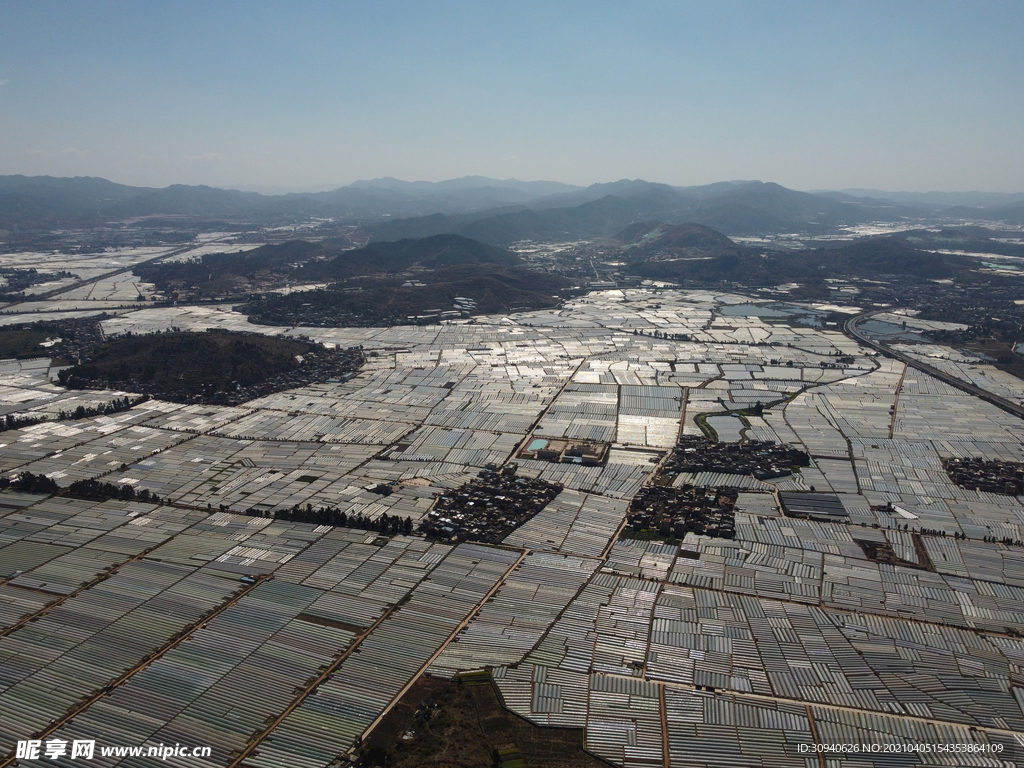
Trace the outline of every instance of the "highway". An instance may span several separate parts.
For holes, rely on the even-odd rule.
[[[225,236],[220,238],[203,242],[191,242],[181,247],[145,260],[124,267],[120,267],[111,271],[45,292],[26,296],[22,298],[12,300],[2,305],[2,313],[7,314],[9,310],[20,304],[46,301],[80,288],[131,271],[140,266],[158,262],[202,247],[229,239],[232,236]]]
[[[905,354],[895,351],[863,334],[857,327],[860,322],[874,315],[891,311],[895,308],[887,306],[870,310],[851,317],[845,323],[843,327],[844,333],[858,342],[887,356],[903,362],[969,394],[973,395],[1017,417],[1024,418],[1024,407],[977,386],[942,371]]]

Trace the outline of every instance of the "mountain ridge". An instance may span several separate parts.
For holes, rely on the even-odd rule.
[[[408,182],[388,177],[355,183],[329,191],[270,195],[208,186],[172,185],[164,188],[132,187],[97,177],[34,177],[0,175],[0,230],[21,230],[84,226],[156,216],[175,216],[265,224],[292,221],[297,217],[318,217],[341,222],[362,222],[374,240],[455,232],[499,246],[523,239],[567,239],[611,236],[633,222],[656,218],[671,224],[700,223],[734,236],[794,231],[812,234],[863,222],[901,218],[923,220],[935,206],[920,207],[883,198],[861,197],[835,192],[816,194],[788,189],[770,181],[730,181],[685,188],[633,178],[576,188],[559,182],[502,180],[471,176],[437,182]],[[1015,196],[991,198],[1005,204],[990,208],[945,208],[945,218],[1024,222],[1024,193],[1018,203]]]

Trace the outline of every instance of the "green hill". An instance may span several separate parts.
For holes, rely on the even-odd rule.
[[[361,360],[357,350],[330,350],[317,343],[303,340],[224,331],[209,331],[204,333],[172,332],[120,337],[101,343],[80,363],[59,373],[60,384],[72,389],[110,388],[144,393],[175,402],[198,402],[234,404],[259,396],[331,377],[337,377],[358,368]]]
[[[416,273],[415,281],[421,285],[407,285],[404,278],[381,277],[335,284],[321,290],[287,294],[267,294],[239,308],[248,314],[250,321],[268,325],[341,327],[380,326],[438,321],[441,312],[456,311],[456,298],[469,298],[476,304],[466,314],[503,313],[518,309],[531,308],[536,309],[556,306],[560,301],[558,294],[570,284],[561,277],[498,264],[473,264]]]
[[[190,261],[151,264],[137,267],[134,273],[168,295],[176,292],[183,298],[190,296],[200,297],[241,296],[275,289],[289,283],[335,282],[361,276],[385,276],[404,272],[412,268],[431,270],[474,265],[520,267],[523,261],[511,252],[457,235],[447,234],[418,239],[406,239],[395,242],[373,243],[358,249],[348,249],[337,243],[296,241],[264,246],[249,252],[232,254],[208,254]]]
[[[616,235],[614,239],[624,243],[630,248],[632,257],[659,254],[669,254],[695,251],[707,254],[711,253],[738,252],[738,247],[734,242],[720,232],[699,224],[690,224],[668,225],[656,221],[632,225]]]
[[[941,254],[919,249],[906,240],[896,236],[875,237],[800,251],[764,252],[739,246],[715,231],[698,225],[684,225],[678,228],[661,226],[651,231],[654,236],[627,250],[623,254],[630,262],[631,273],[653,278],[701,283],[723,281],[740,282],[746,285],[771,285],[787,281],[820,283],[824,278],[857,277],[875,279],[893,276],[913,280],[930,280],[969,275],[979,265],[968,257],[952,254]],[[642,227],[628,231],[627,236],[635,236],[643,231]]]
[[[458,235],[443,234],[417,239],[404,239],[393,242],[371,243],[363,248],[341,252],[329,259],[308,262],[294,272],[295,280],[341,279],[358,275],[393,274],[405,271],[414,266],[432,270],[469,265],[488,264],[508,267],[522,265],[522,260],[511,252]]]

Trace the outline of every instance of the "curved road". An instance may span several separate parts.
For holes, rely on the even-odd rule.
[[[944,382],[994,405],[1013,415],[1024,418],[1024,407],[977,386],[942,371],[907,355],[893,350],[863,334],[858,328],[858,323],[874,315],[891,311],[895,307],[884,307],[867,311],[851,317],[843,325],[844,333],[859,342],[889,357],[899,360]]]

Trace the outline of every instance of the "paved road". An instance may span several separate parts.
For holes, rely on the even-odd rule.
[[[891,311],[894,307],[885,307],[867,311],[851,317],[843,325],[844,333],[862,344],[878,351],[887,356],[897,359],[946,383],[992,404],[1013,415],[1024,418],[1024,407],[968,382],[958,378],[907,355],[893,350],[863,334],[857,327],[860,322],[874,315]]]
[[[71,285],[61,287],[45,292],[10,301],[3,308],[3,313],[19,304],[45,301],[88,285],[131,271],[140,266],[156,262],[191,251],[204,246],[220,242],[228,237],[204,242],[194,242],[160,255],[89,278],[79,281]]]

